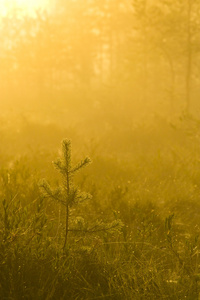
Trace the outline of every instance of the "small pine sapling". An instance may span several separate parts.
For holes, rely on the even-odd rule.
[[[71,141],[65,138],[62,142],[62,154],[54,163],[55,168],[61,173],[62,177],[62,184],[58,188],[54,189],[48,184],[46,180],[43,180],[41,186],[44,195],[55,200],[59,202],[65,206],[65,235],[63,249],[67,246],[68,234],[70,230],[69,228],[69,224],[70,208],[86,199],[90,198],[89,194],[82,192],[74,185],[74,176],[77,172],[91,163],[90,158],[86,157],[85,159],[80,161],[77,165],[73,166],[71,160]]]

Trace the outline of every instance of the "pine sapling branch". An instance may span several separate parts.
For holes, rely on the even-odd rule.
[[[73,182],[73,178],[74,174],[87,165],[92,161],[87,157],[76,165],[72,167],[71,158],[71,141],[66,139],[62,141],[62,155],[54,163],[55,168],[61,173],[63,179],[61,184],[58,189],[52,189],[48,183],[44,180],[41,185],[40,185],[42,189],[45,196],[50,198],[59,202],[65,206],[65,235],[64,240],[63,249],[65,249],[67,244],[69,231],[73,231],[69,229],[70,208],[74,205],[86,199],[90,198],[90,194],[80,192],[78,188],[74,186]]]

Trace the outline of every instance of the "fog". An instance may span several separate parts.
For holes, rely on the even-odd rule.
[[[0,62],[1,114],[22,114],[32,119],[60,122],[77,124],[83,120],[87,122],[83,126],[90,127],[91,118],[95,120],[93,126],[106,123],[111,126],[129,121],[131,127],[135,119],[144,118],[157,114],[170,118],[183,112],[199,114],[199,104],[198,97],[200,89],[199,78],[199,69],[198,28],[199,24],[198,3],[191,4],[191,8],[181,2],[161,1],[154,2],[148,1],[58,1],[50,6],[54,8],[46,12],[43,8],[34,16],[20,14],[20,9],[15,8],[2,18],[0,23],[1,41]]]
[[[176,146],[182,148],[189,144],[188,151],[198,143],[200,78],[199,73],[200,55],[199,46],[199,2],[165,1],[123,1],[119,0],[83,1],[68,1],[56,0],[37,8],[32,7],[32,13],[15,4],[1,17],[0,26],[1,47],[0,52],[0,94],[1,146],[0,151],[2,158],[7,155],[11,160],[38,151],[48,151],[53,155],[62,139],[67,137],[73,141],[77,153],[89,151],[89,155],[110,157],[114,159],[137,160],[138,154],[147,157],[161,153],[171,153]]]
[[[3,123],[7,123],[19,133],[24,121],[31,124],[46,125],[52,124],[63,129],[72,128],[87,139],[95,139],[105,135],[107,139],[118,132],[125,135],[140,124],[144,124],[161,117],[168,121],[176,119],[185,114],[192,114],[199,118],[199,94],[200,90],[199,69],[200,57],[199,46],[199,6],[198,2],[184,3],[177,1],[106,1],[65,1],[57,0],[42,8],[38,8],[34,14],[22,13],[23,8],[16,6],[9,10],[6,15],[1,17],[0,28],[1,49],[0,54],[0,115]]]
[[[9,2],[10,6],[1,7],[0,20],[0,299],[47,299],[51,300],[68,299],[108,299],[112,300],[134,299],[200,299],[200,242],[199,238],[200,220],[200,69],[200,1],[190,0],[55,0],[42,2],[36,7],[37,1],[22,1]]]

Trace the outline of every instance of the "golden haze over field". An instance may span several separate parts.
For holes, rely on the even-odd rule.
[[[137,300],[146,299],[200,299],[200,262],[199,258],[200,202],[200,59],[199,36],[200,2],[193,0],[51,0],[47,1],[1,0],[0,5],[0,254],[0,299],[30,300],[85,299]]]

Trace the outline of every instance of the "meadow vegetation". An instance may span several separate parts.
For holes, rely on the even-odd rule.
[[[61,137],[64,138],[69,131],[52,124],[48,136],[43,134],[46,129],[45,125],[37,124],[28,124],[33,131],[31,137],[37,131],[37,142],[32,138],[32,144],[29,148],[25,129],[27,124],[22,125],[18,135],[6,133],[6,125],[1,134],[7,138],[1,145],[0,192],[1,205],[0,244],[0,299],[192,299],[199,299],[200,287],[199,235],[200,219],[200,160],[199,137],[200,121],[188,116],[183,117],[169,122],[165,119],[154,117],[148,125],[143,122],[139,123],[127,133],[127,127],[121,127],[121,137],[113,131],[111,135],[107,133],[96,141],[84,138],[78,138],[75,129],[71,130],[73,148],[72,159],[75,163],[87,153],[92,159],[92,164],[85,169],[80,171],[74,179],[74,184],[91,195],[78,197],[77,189],[71,189],[76,197],[71,196],[69,222],[67,242],[63,248],[66,232],[66,213],[62,201],[66,192],[65,180],[60,184],[60,177],[52,165],[52,160],[56,159]],[[53,191],[49,188],[43,189],[48,183],[41,183],[41,178],[46,178],[50,185],[56,187]],[[62,160],[55,162],[62,172]],[[90,161],[88,160],[77,165],[77,169]],[[21,155],[21,147],[27,148]],[[63,147],[70,144],[65,141]]]
[[[0,300],[87,300],[91,299],[120,300],[184,300],[200,300],[200,295],[200,140],[200,42],[200,0],[86,0],[14,1],[0,0],[0,258]],[[43,3],[43,8],[26,12],[25,3],[35,7],[37,1]]]

